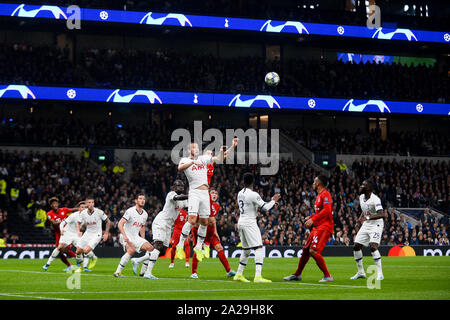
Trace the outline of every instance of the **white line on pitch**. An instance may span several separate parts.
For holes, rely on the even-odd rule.
[[[272,282],[272,284],[294,285],[294,286],[299,285],[306,285],[322,287],[326,286],[327,287],[331,286],[332,287],[338,287],[358,289],[358,288],[367,289],[366,286],[342,285],[325,283],[321,284],[310,283],[300,282]],[[178,278],[158,278],[161,280],[184,281],[200,282],[198,281],[207,282],[221,282],[231,284],[231,283],[236,284],[237,282],[230,280],[203,279]],[[15,270],[2,270],[0,271],[13,272],[32,273],[43,274],[47,274],[62,275],[66,276],[68,273],[62,273],[39,271]],[[79,273],[84,276],[99,277],[106,277],[111,278],[114,276],[110,275],[93,274]],[[124,278],[146,280],[139,277],[135,276],[124,276]]]
[[[14,297],[34,298],[38,299],[51,300],[70,300],[72,299],[56,298],[51,297],[33,296],[28,296],[23,295],[28,293],[25,293],[19,294],[15,293],[0,293],[0,295]],[[37,293],[32,293],[35,294],[42,294],[39,292],[35,292]],[[48,294],[52,294],[52,292],[48,292]]]

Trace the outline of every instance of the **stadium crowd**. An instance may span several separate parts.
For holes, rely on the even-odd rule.
[[[104,210],[115,224],[106,245],[119,246],[117,224],[125,210],[132,205],[135,195],[143,189],[147,195],[146,209],[149,214],[147,225],[147,237],[151,239],[151,223],[155,216],[163,208],[165,196],[176,178],[185,179],[184,175],[178,173],[176,167],[167,156],[161,159],[150,156],[134,154],[132,160],[132,170],[130,180],[125,179],[123,175],[112,171],[112,165],[103,173],[82,156],[72,154],[8,152],[0,151],[0,171],[6,183],[8,215],[14,214],[13,195],[10,190],[14,188],[18,190],[16,201],[18,207],[27,208],[32,222],[38,208],[48,209],[47,199],[55,194],[59,197],[62,205],[70,207],[89,194],[95,195],[96,205]],[[333,196],[333,205],[335,232],[328,244],[351,245],[359,228],[359,203],[358,190],[363,178],[371,177],[375,182],[387,216],[383,240],[384,244],[414,243],[443,245],[448,243],[448,168],[449,164],[444,162],[432,163],[428,161],[418,162],[387,162],[363,159],[352,164],[353,176],[339,170],[333,171],[329,183],[329,189]],[[241,187],[241,177],[245,171],[253,171],[256,177],[255,189],[267,199],[275,193],[281,193],[283,200],[269,212],[261,213],[259,223],[265,243],[269,245],[302,245],[310,231],[304,227],[305,218],[312,213],[315,196],[311,186],[313,178],[319,173],[309,165],[282,159],[278,174],[269,177],[259,176],[259,165],[217,165],[211,185],[217,189],[222,210],[218,220],[218,231],[225,245],[235,245],[240,243],[236,225],[239,209],[235,203],[235,197]],[[409,207],[434,207],[446,213],[443,217],[424,214],[415,228],[392,210],[394,206]]]
[[[33,85],[76,85],[115,88],[143,88],[163,90],[214,91],[234,93],[254,93],[269,92],[273,94],[320,97],[405,100],[440,102],[450,101],[450,87],[446,67],[409,66],[393,63],[392,65],[371,63],[357,64],[321,59],[287,59],[283,65],[279,60],[265,61],[263,57],[246,56],[233,58],[222,58],[211,55],[196,55],[160,49],[146,50],[122,49],[85,49],[75,64],[69,61],[66,50],[53,47],[18,44],[0,44],[0,62],[5,67],[0,76],[0,82]],[[276,88],[268,88],[262,80],[267,72],[275,70],[280,74],[282,80]]]

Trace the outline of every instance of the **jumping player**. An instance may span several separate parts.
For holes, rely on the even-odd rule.
[[[176,251],[176,247],[180,238],[181,232],[187,218],[187,211],[183,208],[182,208],[179,213],[177,218],[174,223],[174,228],[171,240],[170,239],[171,249],[170,253],[171,255],[171,262],[169,266],[169,268],[173,268],[174,266],[175,255]],[[185,265],[188,269],[189,265],[190,251],[190,247],[189,238],[187,238],[185,242],[184,247],[186,259]]]
[[[313,190],[317,192],[317,195],[314,207],[316,213],[306,219],[305,226],[307,228],[312,228],[312,230],[303,249],[296,272],[292,275],[283,278],[284,280],[291,281],[298,281],[302,280],[301,274],[311,255],[325,276],[318,282],[328,282],[335,281],[328,271],[324,260],[321,254],[328,240],[333,232],[334,225],[332,213],[332,201],[331,194],[326,189],[328,182],[327,176],[320,175],[314,179],[313,186]]]
[[[360,187],[360,205],[362,212],[359,219],[362,225],[355,238],[355,243],[353,251],[358,270],[358,273],[349,279],[353,280],[366,277],[364,270],[362,259],[363,255],[361,250],[363,246],[369,246],[377,269],[377,280],[383,280],[384,278],[382,270],[381,257],[378,248],[382,235],[384,224],[384,213],[380,198],[373,193],[374,186],[372,182],[368,180],[365,180]]]

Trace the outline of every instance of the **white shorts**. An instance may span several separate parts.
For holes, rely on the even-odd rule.
[[[82,237],[79,239],[78,243],[78,247],[83,249],[87,246],[88,246],[93,250],[100,242],[102,238],[102,234],[94,234],[84,233]]]
[[[153,223],[152,226],[153,241],[162,241],[164,246],[169,247],[172,232],[172,228],[167,227],[167,226],[156,223]]]
[[[366,247],[371,243],[375,243],[380,244],[380,242],[382,235],[384,224],[383,220],[374,224],[370,224],[364,223],[358,232],[354,241],[355,243],[359,243]]]
[[[135,236],[137,237],[128,237],[136,252],[139,253],[141,248],[144,243],[148,242],[147,240],[139,236]],[[123,237],[122,232],[119,237],[119,242],[122,246],[124,250],[125,252],[126,250],[126,248],[127,242],[125,242]]]
[[[244,249],[245,249],[257,247],[262,246],[262,241],[261,232],[256,222],[254,224],[242,225],[238,225],[238,229],[243,250]]]
[[[211,212],[211,208],[209,192],[208,190],[193,189],[189,191],[188,196],[188,215],[196,215],[198,214],[200,218],[209,218]]]
[[[77,234],[69,232],[64,232],[59,241],[59,243],[63,243],[67,246],[71,244],[76,247],[78,246],[78,243],[81,238],[77,235]]]

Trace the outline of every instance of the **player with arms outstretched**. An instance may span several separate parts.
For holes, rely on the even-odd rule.
[[[176,247],[180,238],[181,232],[184,225],[187,219],[187,211],[183,208],[182,208],[176,219],[174,223],[174,228],[170,243],[172,247],[170,252],[171,256],[171,262],[169,266],[169,268],[173,268],[174,266],[175,255],[176,251]],[[185,266],[189,268],[190,248],[189,238],[187,238],[184,244],[184,248],[186,260],[185,265]]]
[[[205,242],[212,246],[217,252],[219,258],[221,262],[224,267],[228,277],[232,277],[237,273],[232,270],[231,269],[228,261],[225,255],[224,250],[217,232],[216,223],[216,219],[218,214],[221,209],[220,204],[216,202],[218,199],[218,193],[216,189],[211,189],[210,193],[212,201],[211,208],[211,213],[209,219],[207,228],[207,232]],[[198,262],[197,258],[194,252],[192,263],[192,271],[191,278],[196,279],[198,278],[197,272]],[[198,227],[193,227],[192,229],[193,235],[194,246],[195,242],[197,230]]]
[[[77,205],[78,210],[72,213],[65,219],[59,224],[60,232],[61,237],[59,239],[59,243],[57,247],[53,251],[47,262],[42,269],[47,270],[55,258],[60,254],[65,251],[68,247],[73,245],[76,249],[76,247],[80,238],[77,232],[76,227],[80,212],[86,208],[86,205],[84,201],[80,201]]]
[[[360,205],[362,213],[359,219],[362,225],[357,234],[355,240],[355,244],[353,250],[355,260],[357,265],[358,271],[354,276],[349,279],[353,280],[366,277],[362,261],[363,255],[361,250],[363,246],[369,246],[377,269],[377,280],[383,280],[384,278],[382,270],[381,257],[378,248],[382,235],[384,224],[384,219],[385,215],[383,209],[380,198],[373,193],[374,187],[373,183],[369,180],[365,180],[360,187]]]
[[[102,239],[102,222],[106,221],[106,228],[103,234],[103,241],[107,241],[109,230],[112,224],[103,210],[99,209],[95,207],[95,202],[93,197],[88,197],[85,201],[87,208],[81,211],[77,224],[77,233],[81,236],[78,242],[76,254],[77,263],[83,266],[83,269],[79,268],[75,271],[78,272],[85,271],[90,272],[97,262],[97,258],[93,251]],[[85,225],[86,227],[85,232],[81,235],[81,227]],[[92,260],[90,264],[88,269],[88,264],[90,260]]]
[[[248,172],[243,175],[244,187],[238,194],[237,200],[240,211],[238,223],[238,229],[242,245],[243,252],[240,258],[239,266],[236,274],[233,279],[234,281],[251,282],[242,275],[247,264],[250,255],[251,249],[255,249],[255,272],[254,283],[263,283],[272,282],[271,280],[265,279],[261,275],[263,264],[264,256],[261,233],[257,221],[258,209],[262,211],[268,211],[277,203],[280,198],[280,194],[276,194],[272,197],[271,201],[266,203],[257,192],[253,192],[254,177],[252,173]]]
[[[72,267],[70,263],[67,259],[66,254],[71,257],[75,257],[75,254],[70,250],[66,249],[65,252],[62,252],[58,249],[61,235],[60,224],[63,220],[67,218],[70,213],[77,210],[77,208],[59,208],[59,200],[56,196],[49,199],[49,203],[51,210],[47,212],[47,219],[52,225],[55,237],[56,247],[52,253],[53,256],[58,250],[61,261],[68,266],[64,271],[70,270]],[[48,269],[47,264],[43,266],[44,271]]]
[[[150,252],[153,250],[153,246],[145,239],[145,225],[149,216],[144,209],[146,199],[145,195],[142,193],[137,196],[135,200],[135,206],[128,208],[117,225],[120,232],[119,242],[123,247],[125,251],[114,274],[114,277],[123,277],[121,272],[135,252],[139,253],[142,251]]]
[[[327,176],[320,175],[314,179],[313,186],[313,190],[317,192],[317,195],[314,207],[316,213],[309,217],[305,222],[305,228],[313,228],[303,248],[301,257],[296,272],[292,275],[283,278],[284,280],[291,281],[298,281],[302,280],[302,272],[311,255],[314,258],[318,266],[324,275],[323,279],[319,280],[319,282],[330,282],[334,280],[329,273],[322,255],[320,255],[333,232],[334,224],[332,213],[332,200],[331,195],[326,189],[328,182]]]

